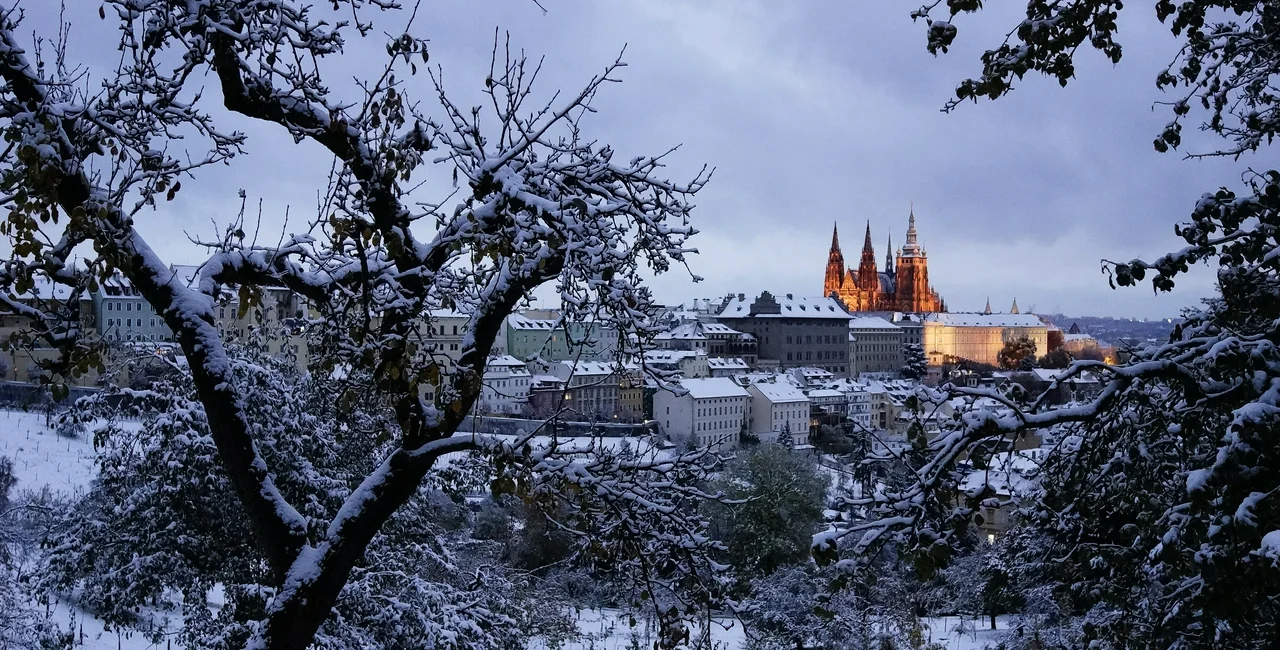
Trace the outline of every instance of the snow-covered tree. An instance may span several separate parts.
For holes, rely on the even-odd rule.
[[[888,488],[848,504],[862,519],[814,538],[817,557],[850,562],[885,543],[900,542],[907,553],[947,556],[956,534],[973,517],[973,501],[955,489],[957,462],[980,460],[1006,448],[1009,440],[1033,429],[1053,429],[1058,441],[1039,475],[1044,491],[1037,503],[1026,505],[1024,519],[1045,542],[1036,554],[1044,564],[1045,581],[1071,621],[1057,647],[1136,648],[1261,648],[1280,644],[1279,605],[1267,595],[1280,591],[1280,455],[1273,433],[1280,427],[1280,243],[1280,172],[1249,169],[1239,190],[1222,188],[1203,196],[1175,231],[1187,246],[1155,260],[1104,264],[1114,285],[1131,286],[1149,279],[1157,291],[1168,290],[1195,262],[1213,263],[1220,291],[1200,309],[1190,310],[1166,343],[1139,346],[1123,366],[1090,360],[1074,361],[1057,382],[1088,372],[1102,379],[1102,391],[1090,402],[1057,408],[1036,397],[1021,405],[996,392],[944,385],[936,399],[982,399],[996,407],[960,409],[928,443],[926,457],[910,485]],[[1180,146],[1181,122],[1194,111],[1205,111],[1204,128],[1228,140],[1215,154],[1232,156],[1268,146],[1280,123],[1274,79],[1280,72],[1280,7],[1270,1],[1193,0],[1179,4],[1159,0],[1155,12],[1183,42],[1169,68],[1158,75],[1157,84],[1169,91],[1174,119],[1154,141],[1160,152]],[[1085,42],[1116,60],[1121,52],[1116,36],[1118,2],[1091,0],[1061,3],[1030,0],[1026,17],[999,47],[983,55],[983,76],[960,84],[956,100],[1004,95],[1027,72],[1042,72],[1067,83],[1074,74],[1072,57]],[[915,13],[929,20],[929,49],[944,52],[957,33],[950,21],[928,16],[942,4],[933,2]],[[981,10],[981,2],[946,4],[952,15]],[[1023,557],[1008,569],[1014,576],[1028,561]]]
[[[450,99],[440,73],[427,70],[427,41],[411,33],[414,15],[388,0],[197,0],[190,2],[104,1],[94,14],[119,24],[119,65],[107,72],[67,57],[63,30],[23,46],[21,16],[14,2],[0,2],[0,125],[9,146],[0,155],[0,200],[9,215],[2,229],[9,257],[0,268],[0,306],[27,319],[30,335],[64,353],[41,369],[74,377],[102,364],[101,352],[81,330],[80,299],[116,272],[128,281],[172,330],[195,391],[186,427],[204,427],[181,460],[222,472],[187,478],[237,495],[243,523],[241,540],[261,553],[264,566],[253,623],[238,629],[255,648],[301,648],[309,646],[342,598],[389,576],[360,570],[443,455],[477,449],[505,457],[499,477],[572,503],[578,529],[598,537],[598,556],[620,570],[663,571],[659,584],[697,590],[704,569],[705,536],[672,502],[699,496],[681,484],[708,455],[635,459],[594,452],[531,451],[457,431],[479,395],[485,364],[504,318],[543,285],[555,286],[568,320],[594,319],[615,329],[626,353],[658,331],[642,276],[685,264],[689,249],[691,197],[707,180],[703,171],[682,185],[661,177],[667,153],[617,160],[613,149],[586,136],[594,95],[616,76],[623,62],[611,63],[579,92],[540,103],[531,86],[538,70],[497,45],[485,84],[487,103],[473,110]],[[276,410],[253,412],[216,323],[216,304],[230,293],[242,311],[264,304],[268,291],[289,293],[306,304],[314,371],[340,369],[369,380],[345,387],[336,401],[386,404],[394,423],[379,434],[392,442],[336,509],[289,489],[288,471],[271,463],[259,432],[300,437],[307,432]],[[313,218],[275,245],[264,245],[240,217],[205,244],[210,253],[192,279],[177,272],[153,249],[134,218],[145,209],[165,213],[168,200],[201,181],[205,167],[236,163],[248,153],[247,124],[276,129],[333,156],[333,173],[317,183],[322,204]],[[385,63],[358,74],[360,92],[347,96],[325,76],[356,38],[377,39],[386,49]],[[458,360],[451,363],[421,341],[431,332],[433,309],[469,314]],[[38,281],[62,285],[66,299],[41,301],[32,289]],[[456,187],[449,206],[421,188]],[[226,114],[208,111],[209,101],[220,102]],[[168,522],[140,518],[139,525],[160,526]],[[70,19],[92,7],[67,8]]]
[[[1043,368],[1054,369],[1062,369],[1068,367],[1074,360],[1070,353],[1066,349],[1060,348],[1048,353],[1038,359],[1038,365]]]
[[[1021,369],[1024,363],[1033,364],[1035,360],[1036,346],[1035,342],[1028,337],[1023,336],[1018,338],[1007,341],[998,354],[998,360],[1001,367],[1008,370]]]
[[[919,379],[926,376],[928,371],[927,360],[922,343],[909,343],[903,345],[904,365],[901,373],[904,378],[911,379]]]
[[[13,472],[13,461],[8,457],[0,455],[0,647],[18,650],[34,650],[67,645],[68,634],[59,628],[40,604],[39,592],[32,587],[36,579],[36,564],[34,558],[40,532],[44,527],[50,496],[46,494],[16,494],[14,489],[18,482]]]
[[[726,465],[713,486],[730,499],[729,503],[709,502],[707,507],[713,524],[712,533],[726,545],[725,557],[743,578],[767,575],[781,567],[806,561],[811,535],[822,520],[827,480],[817,469],[813,459],[791,451],[789,446],[765,442],[751,448]]]
[[[829,569],[823,571],[810,564],[783,567],[773,574],[755,579],[751,584],[751,594],[741,603],[739,617],[748,630],[748,649],[753,650],[791,650],[797,648],[843,648],[851,650],[879,650],[883,648],[911,647],[908,633],[919,625],[905,589],[905,582],[888,567],[880,567],[879,578],[850,580]],[[833,581],[847,581],[847,585],[833,592],[829,587]]]

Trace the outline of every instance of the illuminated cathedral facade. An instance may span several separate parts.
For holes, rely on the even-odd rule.
[[[861,258],[857,269],[846,269],[838,238],[838,227],[833,229],[833,237],[824,282],[823,296],[838,298],[849,312],[890,311],[921,313],[946,311],[945,303],[929,284],[927,252],[918,244],[914,213],[911,209],[905,245],[894,255],[890,238],[883,271],[878,270],[868,221]]]

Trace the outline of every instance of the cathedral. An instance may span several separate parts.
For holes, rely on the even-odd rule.
[[[864,244],[858,269],[846,269],[838,238],[838,228],[834,229],[824,283],[823,296],[838,298],[849,312],[892,311],[917,313],[946,311],[945,304],[929,284],[927,254],[918,243],[913,209],[911,210],[905,244],[894,257],[891,240],[886,254],[884,271],[878,271],[868,222]]]

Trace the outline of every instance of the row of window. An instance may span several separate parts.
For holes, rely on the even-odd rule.
[[[715,416],[719,415],[740,414],[744,412],[744,408],[741,404],[736,406],[725,406],[701,408],[697,412],[698,417]]]
[[[847,337],[839,335],[818,335],[816,344],[840,344],[846,341]],[[794,338],[794,343],[799,344],[815,344],[815,337],[812,335],[799,336],[797,334]],[[785,337],[785,341],[788,345],[793,343],[793,336],[789,335]]]
[[[106,301],[106,311],[135,311],[134,307],[137,306],[136,311],[143,311],[147,310],[148,304],[144,302],[133,302],[117,303]],[[115,309],[116,306],[120,306],[122,309]]]
[[[119,319],[113,319],[109,318],[105,320],[107,328],[120,326],[127,327],[134,327],[136,319],[136,327],[142,327],[144,324],[144,319],[140,318],[135,319],[131,318]],[[150,327],[157,327],[157,318],[150,318]]]
[[[847,352],[843,350],[835,351],[817,351],[816,360],[845,360]],[[799,361],[803,360],[808,361],[815,360],[814,351],[805,351],[802,360],[800,352],[794,353],[794,360],[792,351],[787,353],[787,361]]]
[[[723,421],[709,422],[703,422],[697,423],[696,431],[702,431],[723,430],[735,428],[741,424],[740,421],[728,420],[721,420]]]

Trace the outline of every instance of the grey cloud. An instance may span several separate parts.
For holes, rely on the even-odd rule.
[[[415,32],[431,39],[432,63],[442,65],[447,88],[478,103],[495,27],[510,31],[513,46],[544,58],[542,90],[574,90],[627,46],[623,84],[607,87],[587,128],[626,157],[683,143],[670,168],[673,177],[690,177],[704,162],[718,167],[713,182],[698,198],[695,272],[708,280],[695,286],[679,271],[653,281],[660,298],[672,302],[731,292],[818,293],[833,221],[841,223],[846,256],[857,256],[864,222],[870,218],[880,260],[886,235],[901,243],[909,203],[914,202],[935,285],[954,309],[978,309],[988,296],[1002,309],[1016,295],[1022,305],[1080,313],[1168,317],[1211,291],[1212,274],[1201,271],[1168,296],[1153,296],[1149,289],[1109,290],[1098,261],[1155,255],[1179,246],[1171,227],[1185,218],[1199,194],[1238,180],[1238,165],[1223,161],[1187,161],[1153,152],[1150,142],[1168,118],[1152,79],[1174,51],[1175,42],[1143,5],[1129,8],[1122,29],[1127,58],[1117,67],[1091,53],[1082,56],[1077,81],[1064,90],[1051,80],[1028,78],[1006,99],[939,112],[958,80],[977,73],[981,49],[997,44],[1019,15],[1014,2],[959,21],[960,37],[952,54],[934,58],[925,51],[923,25],[911,23],[907,3],[777,3],[760,0],[666,0],[638,3],[544,0],[545,14],[534,2],[441,0],[424,4]],[[147,236],[177,261],[197,255],[183,233],[213,234],[209,219],[226,220],[238,209],[237,188],[264,200],[264,232],[278,234],[286,205],[297,223],[314,213],[315,191],[324,185],[329,162],[314,145],[299,144],[264,126],[227,117],[227,124],[251,134],[250,154],[230,167],[207,170],[176,202],[141,220]],[[112,60],[115,34],[97,20],[98,2],[68,2],[77,32],[72,58],[93,62]],[[350,43],[349,59],[332,64],[334,87],[350,89],[349,77],[380,61],[381,39]],[[28,6],[34,26],[49,25],[57,9]],[[447,187],[433,183],[422,198],[439,198]],[[393,15],[381,25],[396,32],[404,15]],[[431,94],[423,77],[414,92],[427,101]]]

